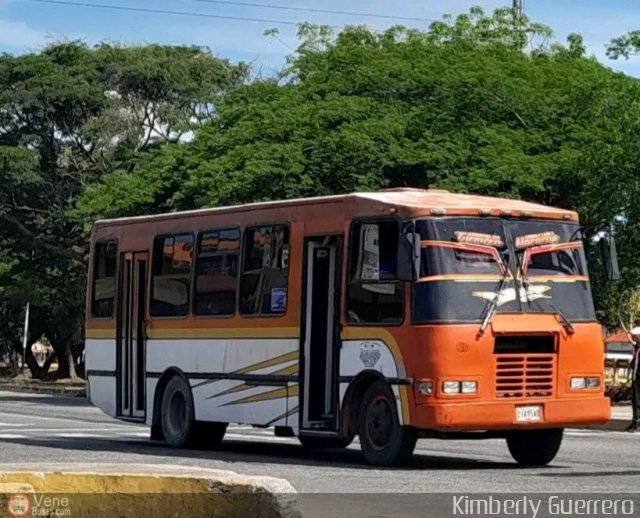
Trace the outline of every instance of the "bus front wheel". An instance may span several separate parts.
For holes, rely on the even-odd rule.
[[[417,437],[415,430],[400,424],[394,395],[386,383],[381,380],[373,383],[364,394],[359,417],[358,429],[361,446],[365,459],[369,464],[381,466],[390,466],[403,464],[409,461],[415,448]]]
[[[528,466],[544,466],[551,462],[557,454],[560,448],[563,437],[563,429],[540,429],[536,430],[524,430],[510,431],[507,435],[507,446],[513,458],[518,464]]]

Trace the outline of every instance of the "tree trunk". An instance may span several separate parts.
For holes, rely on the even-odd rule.
[[[58,359],[58,379],[67,379],[69,378],[74,380],[78,378],[76,373],[74,361],[69,342],[65,342],[65,344],[61,346],[54,346],[56,351],[56,355]]]
[[[27,347],[26,354],[26,364],[31,374],[32,379],[41,379],[45,378],[48,373],[52,363],[55,361],[56,357],[55,355],[51,355],[46,361],[42,367],[38,365],[37,360],[33,354],[31,345]]]

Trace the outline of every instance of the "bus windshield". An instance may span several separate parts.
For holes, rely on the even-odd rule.
[[[562,312],[570,321],[595,321],[595,312],[587,272],[585,255],[579,226],[574,223],[534,220],[504,220],[496,218],[464,218],[452,217],[416,221],[416,228],[421,240],[421,274],[413,289],[413,314],[415,323],[454,322],[481,322],[487,302],[496,300],[496,312]]]

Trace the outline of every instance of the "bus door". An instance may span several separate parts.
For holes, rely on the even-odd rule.
[[[338,236],[308,239],[305,244],[303,302],[303,335],[301,356],[303,364],[301,430],[333,432],[338,431],[338,386],[340,338],[339,323],[340,241]]]
[[[120,264],[120,274],[118,288],[117,360],[118,417],[144,421],[146,406],[145,347],[146,335],[145,315],[147,286],[148,252],[121,253]]]

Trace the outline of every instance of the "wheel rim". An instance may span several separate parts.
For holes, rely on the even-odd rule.
[[[393,429],[393,413],[390,403],[386,397],[379,396],[370,403],[366,416],[366,427],[368,439],[373,448],[380,450],[384,449],[389,443]]]
[[[168,412],[168,425],[172,432],[176,433],[180,433],[183,431],[186,421],[186,399],[183,393],[179,391],[175,391],[171,396]]]

